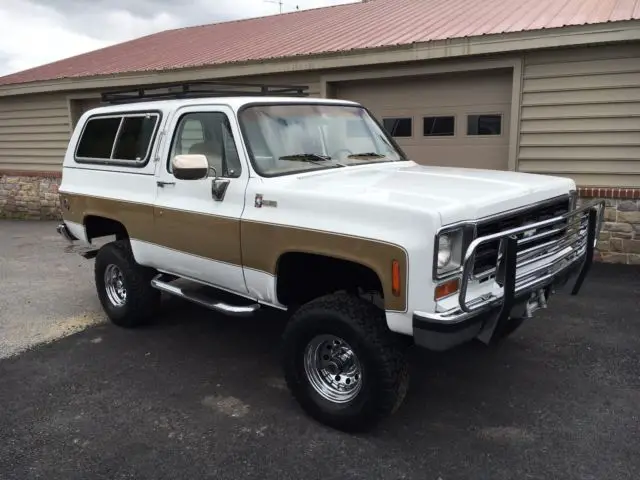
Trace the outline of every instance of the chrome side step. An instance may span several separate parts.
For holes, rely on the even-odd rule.
[[[160,274],[152,279],[151,284],[154,288],[167,293],[224,314],[238,316],[245,316],[250,315],[257,311],[260,307],[259,303],[255,303],[244,305],[233,305],[216,300],[210,296],[198,291],[188,289],[169,283],[176,278],[164,274]]]

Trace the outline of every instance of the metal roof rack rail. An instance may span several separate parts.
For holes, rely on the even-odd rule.
[[[308,96],[308,86],[294,85],[278,85],[235,83],[216,81],[195,81],[191,82],[157,84],[146,86],[129,87],[107,91],[101,94],[102,103],[116,104],[159,100],[193,98],[239,96]]]

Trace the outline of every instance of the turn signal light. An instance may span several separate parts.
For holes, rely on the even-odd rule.
[[[436,287],[435,292],[435,299],[436,301],[440,299],[456,293],[459,291],[459,280],[457,277],[456,279],[450,280],[441,284]]]
[[[392,260],[392,294],[396,297],[400,295],[401,286],[400,277],[400,269],[398,260]]]

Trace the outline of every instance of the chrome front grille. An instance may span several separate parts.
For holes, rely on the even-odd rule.
[[[518,212],[501,216],[495,219],[479,223],[476,230],[476,238],[485,237],[531,224],[535,224],[552,218],[561,217],[569,211],[571,201],[567,198],[562,198]],[[547,225],[517,234],[519,241],[519,252],[526,256],[528,252],[538,251],[538,247],[549,246],[561,240],[567,232],[567,219],[561,219],[557,224]],[[476,279],[485,280],[494,276],[499,256],[501,238],[481,244],[476,250],[472,274]]]

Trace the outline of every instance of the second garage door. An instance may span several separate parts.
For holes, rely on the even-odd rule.
[[[410,158],[421,164],[507,170],[508,161],[512,71],[497,72],[476,72],[387,80],[373,80],[339,83],[336,90],[336,98],[352,100],[362,103],[381,121]]]

